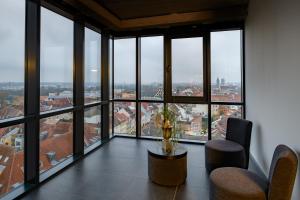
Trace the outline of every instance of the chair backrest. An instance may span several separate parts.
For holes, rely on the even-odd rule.
[[[227,122],[226,139],[237,143],[243,146],[245,150],[246,158],[246,165],[248,168],[249,158],[249,153],[251,137],[252,127],[252,122],[247,120],[236,118],[228,118]]]
[[[275,150],[273,156],[269,174],[269,182],[268,199],[271,200],[278,200],[276,199],[285,200],[290,200],[291,198],[298,166],[298,159],[295,153],[288,147],[284,145],[278,145]]]

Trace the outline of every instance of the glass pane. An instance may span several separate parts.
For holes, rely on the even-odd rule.
[[[101,106],[96,106],[98,107],[94,107],[86,109],[84,113],[84,141],[85,147],[87,147],[101,140]]]
[[[163,41],[163,36],[159,36],[157,37],[142,37],[141,40],[141,98],[149,100],[163,100],[163,85],[164,59],[163,54],[164,56]]]
[[[180,139],[186,139],[190,140],[207,141],[208,139],[208,106],[206,105],[194,104],[168,104],[169,109],[175,113],[176,117],[176,128],[175,128],[177,135]]]
[[[241,61],[241,33],[240,29],[235,31],[231,31],[215,32],[211,33],[211,81],[211,97],[212,101],[223,102],[241,102]]]
[[[85,59],[84,57],[85,63],[85,103],[91,103],[99,101],[101,101],[101,35],[98,33],[91,30],[87,28],[85,28]]]
[[[136,134],[136,104],[133,102],[115,102],[114,105],[114,134],[122,134],[126,135],[135,136]]]
[[[226,135],[227,121],[228,117],[231,117],[242,118],[242,106],[236,105],[212,105],[211,108],[212,120],[211,118],[212,123],[211,128],[212,126],[212,139],[224,139]]]
[[[141,135],[144,136],[158,137],[162,137],[162,131],[160,126],[159,128],[155,122],[156,116],[156,115],[163,110],[164,104],[160,103],[141,103]]]
[[[24,128],[23,124],[20,125],[12,126],[4,128],[0,128],[0,186],[1,184],[0,191],[0,195],[2,195],[13,190],[19,186],[24,183]]]
[[[0,68],[0,120],[20,116],[24,114],[24,71],[25,27],[25,0],[1,0],[0,3]]]
[[[73,102],[73,22],[70,20],[42,7],[41,12],[41,65],[41,75],[40,80],[41,84],[40,93],[40,111],[42,112],[72,106]]]
[[[113,137],[112,123],[113,119],[113,112],[112,114],[113,110],[113,103],[109,103],[109,136],[110,138]]]
[[[40,174],[55,166],[63,161],[68,158],[72,156],[73,150],[73,113],[67,113],[59,115],[43,119],[40,120]]]
[[[135,88],[136,90],[136,40],[137,39],[134,38],[130,39],[122,39],[114,40],[114,98],[117,99],[135,99],[136,95]]]
[[[197,37],[195,38],[172,39],[172,96],[203,96],[203,37]]]
[[[113,86],[113,40],[111,39],[109,39],[109,98],[112,99],[113,95],[112,96]]]

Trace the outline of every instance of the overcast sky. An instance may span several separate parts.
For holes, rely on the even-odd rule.
[[[71,82],[73,76],[72,72],[73,66],[73,22],[66,18],[53,13],[46,9],[42,9],[41,14],[41,82]],[[15,0],[1,0],[0,13],[0,82],[5,82],[24,81],[24,42],[25,20],[25,1]],[[222,32],[212,33],[211,49],[212,61],[212,80],[215,84],[217,77],[221,78],[225,78],[227,82],[240,82],[241,75],[240,66],[241,62],[240,57],[240,31],[228,31]],[[182,82],[201,83],[203,78],[201,66],[202,62],[202,41],[198,38],[193,39],[173,40],[173,55],[172,59],[173,71],[173,80],[177,82]],[[161,82],[163,79],[163,37],[146,37],[142,39],[142,83],[146,84],[156,82]],[[116,83],[135,83],[135,39],[122,39],[115,41],[115,79]],[[93,32],[86,32],[86,50],[87,48],[85,64],[87,68],[85,78],[93,82],[100,82],[100,57],[96,55],[100,52],[100,35]]]
[[[25,18],[25,1],[15,0],[1,0],[0,13],[0,82],[24,82],[24,46]]]

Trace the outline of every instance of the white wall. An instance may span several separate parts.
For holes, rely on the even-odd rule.
[[[279,144],[286,144],[295,150],[300,156],[300,0],[250,0],[249,7],[249,13],[246,22],[246,88],[246,105],[247,118],[254,122],[253,132],[251,144],[251,152],[255,159],[266,174],[268,173],[274,149]],[[298,175],[294,189],[293,200],[300,200],[300,176]]]

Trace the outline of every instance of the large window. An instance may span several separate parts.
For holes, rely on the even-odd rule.
[[[232,31],[228,31],[212,32],[211,35],[211,99],[213,104],[211,107],[211,135],[212,139],[223,139],[226,137],[227,119],[230,117],[243,118],[242,74],[241,39],[241,30],[234,30]],[[221,106],[218,102],[222,102]]]
[[[211,115],[212,122],[212,126],[211,124],[212,130],[212,139],[223,139],[226,137],[227,119],[230,117],[238,118],[242,118],[242,106],[238,105],[212,105],[211,111],[212,117]]]
[[[101,100],[101,35],[98,33],[87,28],[85,28],[85,58],[84,56],[85,64],[85,103],[93,103]]]
[[[97,107],[88,108],[85,110],[84,117],[84,141],[85,147],[87,147],[101,140],[101,106],[95,106]]]
[[[109,99],[112,99],[113,97],[113,39],[109,39]]]
[[[114,82],[113,115],[114,128],[113,133],[119,134],[134,135],[141,137],[162,137],[162,129],[155,124],[156,115],[166,106],[176,115],[176,124],[175,129],[176,137],[182,140],[203,141],[210,139],[223,139],[226,135],[227,118],[232,117],[243,118],[244,114],[243,89],[242,79],[243,75],[241,49],[242,51],[242,30],[229,30],[225,31],[211,32],[211,37],[206,37],[207,34],[179,35],[174,34],[163,36],[145,36],[136,38],[115,40],[113,61]]]
[[[124,135],[135,136],[136,132],[136,104],[133,102],[114,102],[114,134]]]
[[[74,24],[72,21],[45,8],[41,8],[41,51],[40,55],[41,59],[40,70],[40,110],[41,112],[67,108],[73,105],[73,42],[74,44],[73,37]],[[44,118],[40,120],[40,174],[48,170],[72,156],[73,152],[73,112],[69,112],[65,111],[65,113]]]
[[[2,128],[0,128],[0,185],[1,183],[0,191],[0,195],[7,193],[21,185],[24,181],[24,128],[23,124],[19,125]]]
[[[158,125],[156,122],[156,115],[161,112],[162,112],[164,105],[163,103],[152,103],[145,102],[141,103],[141,136],[160,137],[162,137],[162,129]]]
[[[40,110],[41,112],[69,107],[73,105],[73,22],[70,20],[44,8],[41,8],[41,47],[40,59],[41,65],[40,69],[41,73],[40,82],[41,80],[40,93]]]
[[[194,38],[188,38],[172,39],[171,47],[171,51],[172,81],[172,96],[192,96],[201,97],[204,93],[203,89],[204,85],[203,64],[203,37],[196,37]]]
[[[42,8],[38,2],[23,0],[0,0],[0,117],[0,198],[9,193],[9,198],[13,198],[25,189],[23,184],[43,180],[71,162],[84,152],[82,144],[88,147],[88,151],[96,146],[101,139],[101,134],[108,138],[108,133],[101,133],[102,129],[107,129],[107,125],[102,127],[103,112],[108,118],[108,112],[105,108],[110,105],[105,101],[101,102],[101,67],[101,35],[89,29],[84,27],[83,23],[78,23],[77,18],[72,21],[72,14],[48,4]],[[112,68],[113,51],[110,47],[110,64]],[[74,73],[78,71],[84,71],[84,74]],[[132,117],[135,121],[135,113],[131,113]],[[84,130],[84,137],[80,138]],[[76,59],[73,58],[76,52]],[[136,65],[134,60],[134,70]],[[129,110],[133,110],[129,105]],[[81,81],[83,77],[85,81]]]
[[[206,141],[208,138],[208,109],[207,105],[195,104],[168,104],[169,109],[174,113],[175,113],[176,119],[175,127],[176,137],[180,139],[194,140],[199,141]]]
[[[229,31],[215,32],[211,33],[211,97],[212,101],[221,102],[242,102],[242,91],[241,76],[242,78],[241,67],[242,62],[241,59],[241,33],[240,29],[235,31]]]
[[[0,3],[0,72],[0,120],[11,118],[23,115],[24,111],[24,66],[25,28],[25,0],[2,0]]]
[[[135,37],[130,39],[118,39],[114,40],[114,99],[135,99],[136,97],[136,45],[136,41]]]
[[[164,69],[163,71],[164,62],[163,51],[164,53],[163,46],[163,39],[162,35],[157,37],[142,37],[141,40],[141,99],[152,100],[163,100],[163,89],[164,91],[163,84],[163,75]]]
[[[113,136],[113,103],[109,103],[109,137],[112,138]]]
[[[55,116],[54,116],[40,120],[40,174],[46,171],[60,163],[66,159],[72,156],[73,150],[73,113],[67,113]]]
[[[9,120],[13,122],[16,117],[24,116],[24,85],[25,69],[24,65],[25,47],[25,0],[1,0],[0,3],[0,122],[1,126],[0,131],[0,197],[23,184],[24,180],[24,125],[23,123],[15,125],[2,126],[2,122]]]

